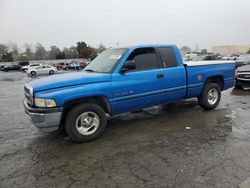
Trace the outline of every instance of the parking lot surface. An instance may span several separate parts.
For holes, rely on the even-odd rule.
[[[121,187],[176,187],[181,188],[194,187],[236,187],[250,177],[250,91],[230,89],[222,93],[222,99],[220,104],[215,110],[205,111],[198,106],[196,99],[184,101],[173,104],[147,109],[142,112],[125,114],[110,118],[108,122],[108,128],[102,137],[95,141],[79,144],[72,142],[65,134],[45,133],[39,131],[30,124],[23,111],[23,85],[28,79],[25,74],[18,72],[0,73],[0,187]]]

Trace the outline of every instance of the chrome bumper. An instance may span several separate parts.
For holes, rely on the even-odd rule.
[[[25,99],[24,101],[24,107],[25,113],[28,118],[34,126],[35,126],[39,129],[45,132],[52,132],[58,130],[60,124],[62,113],[62,108],[31,108],[27,103]]]

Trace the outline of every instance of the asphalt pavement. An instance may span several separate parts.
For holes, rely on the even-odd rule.
[[[205,111],[198,106],[196,98],[176,103],[147,109],[141,112],[123,114],[109,119],[107,129],[102,137],[94,141],[80,144],[72,142],[65,134],[45,133],[41,132],[31,125],[24,113],[22,101],[24,97],[23,90],[24,83],[29,80],[24,73],[16,72],[0,72],[0,184],[0,188],[15,187],[95,187],[152,187],[201,188],[231,187],[246,186],[250,179],[250,90],[242,90],[230,89],[223,92],[221,102],[215,110]]]

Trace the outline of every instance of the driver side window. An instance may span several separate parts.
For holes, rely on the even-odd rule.
[[[136,68],[135,69],[130,71],[131,73],[131,71],[135,72],[136,71],[140,71],[154,69],[158,69],[159,67],[158,58],[157,56],[154,48],[137,48],[139,49],[135,49],[129,56],[127,60],[134,60],[136,64]]]

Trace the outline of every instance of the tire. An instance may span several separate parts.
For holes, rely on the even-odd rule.
[[[106,128],[107,121],[106,119],[106,115],[103,109],[99,106],[94,104],[90,104],[86,103],[87,104],[81,104],[74,107],[69,111],[66,117],[65,124],[65,129],[68,135],[73,141],[78,142],[84,142],[93,140],[101,136],[105,130]],[[82,116],[81,115],[85,116],[84,119],[80,117]],[[94,124],[99,125],[97,126],[93,126]],[[95,121],[100,123],[93,123]],[[89,131],[84,131],[87,130]]]
[[[50,75],[54,74],[54,72],[55,71],[51,70],[49,72]]]
[[[8,70],[6,69],[3,71],[8,72]]]
[[[233,87],[236,89],[242,89],[242,86],[236,85]]]
[[[37,72],[33,71],[30,73],[32,77],[36,77],[36,73]]]
[[[221,97],[221,90],[218,84],[216,83],[206,83],[199,98],[198,99],[200,106],[206,110],[208,110],[216,108],[220,101]]]

